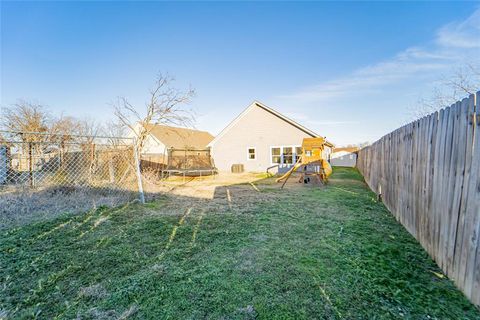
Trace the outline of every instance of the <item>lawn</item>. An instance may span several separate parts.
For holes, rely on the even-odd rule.
[[[417,242],[394,218],[367,188],[358,172],[352,169],[335,168],[330,184],[325,187],[306,186],[292,182],[282,191],[271,177],[258,181],[253,186],[249,184],[218,188],[213,200],[174,196],[162,196],[144,206],[132,204],[114,208],[103,207],[78,215],[64,215],[56,219],[3,230],[0,239],[0,318],[87,319],[283,319],[291,318],[316,319],[480,319],[480,313],[444,275]]]

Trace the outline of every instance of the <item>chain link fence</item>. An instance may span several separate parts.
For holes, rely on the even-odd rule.
[[[129,138],[73,135],[64,135],[44,133],[0,131],[0,213],[2,220],[6,217],[17,219],[22,215],[43,215],[51,211],[69,211],[86,210],[93,205],[116,205],[138,198],[143,202],[143,194],[137,154],[134,147],[134,140]]]

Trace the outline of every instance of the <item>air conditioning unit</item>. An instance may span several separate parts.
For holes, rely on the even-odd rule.
[[[244,165],[242,164],[233,164],[231,167],[231,172],[234,173],[243,173],[244,171]]]

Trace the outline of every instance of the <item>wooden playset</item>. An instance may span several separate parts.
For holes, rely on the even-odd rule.
[[[326,159],[324,159],[323,153],[325,146],[325,139],[321,137],[315,138],[304,138],[302,144],[302,153],[292,168],[282,176],[275,181],[279,182],[283,181],[282,188],[283,188],[290,176],[301,167],[299,182],[307,183],[310,182],[310,176],[317,178],[319,182],[324,184],[328,182],[328,178],[332,172],[332,168]]]

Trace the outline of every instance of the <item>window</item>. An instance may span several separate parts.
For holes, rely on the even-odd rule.
[[[283,163],[286,164],[292,164],[293,162],[293,148],[291,147],[284,147],[283,150]]]
[[[271,148],[271,156],[272,164],[281,164],[281,148],[279,147],[273,147],[275,148]]]
[[[296,147],[295,150],[295,162],[297,162],[302,154],[302,147]]]
[[[271,147],[271,163],[274,164],[282,164],[289,165],[293,164],[298,160],[302,153],[302,148],[298,146],[280,146],[278,147]]]
[[[256,154],[255,150],[256,152],[255,148],[248,148],[248,160],[255,160],[256,158]]]

